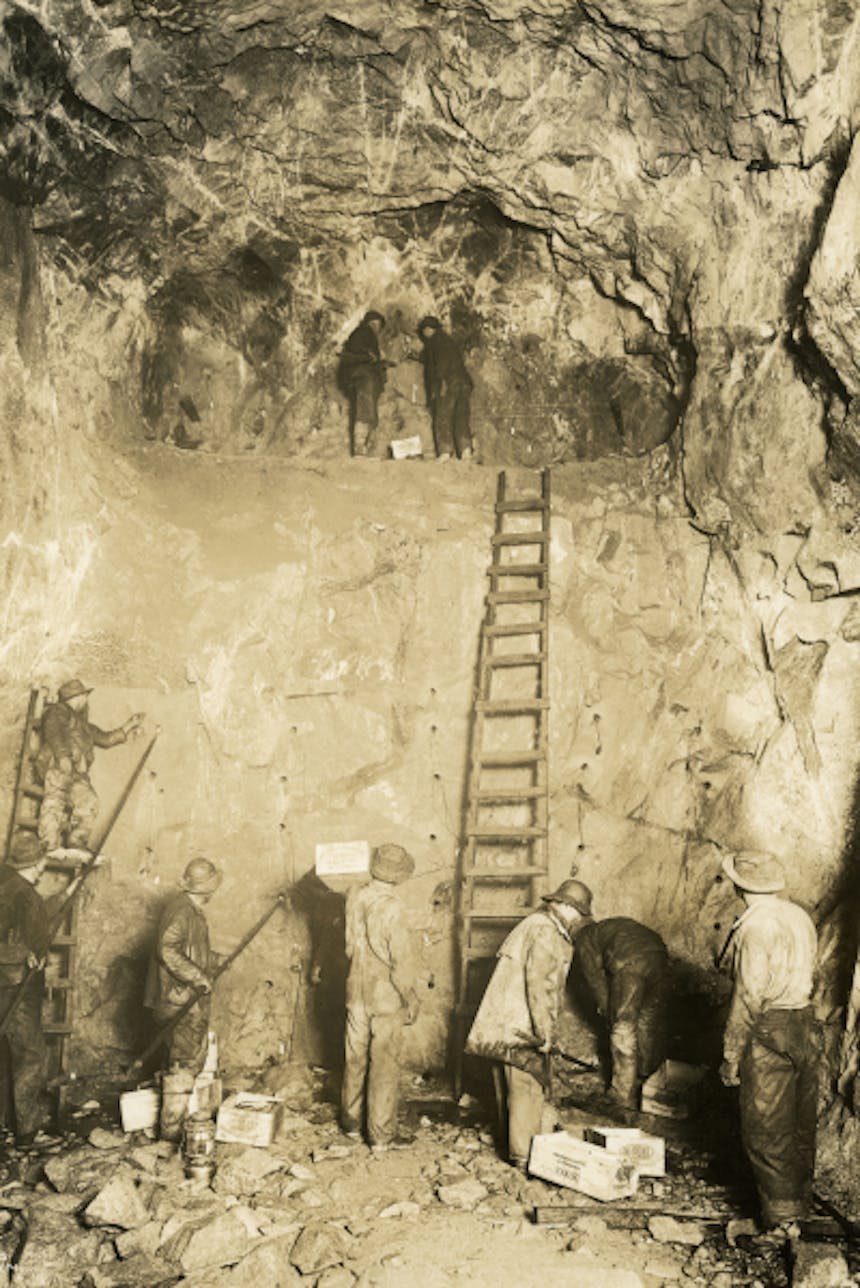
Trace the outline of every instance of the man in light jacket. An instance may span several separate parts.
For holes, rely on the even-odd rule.
[[[570,878],[551,894],[544,896],[543,907],[526,916],[509,934],[497,953],[498,960],[464,1047],[468,1053],[503,1062],[508,1106],[508,1151],[511,1164],[525,1171],[533,1136],[539,1133],[550,1109],[543,1080],[541,1056],[549,1053],[554,1042],[564,989],[572,957],[575,928],[591,918],[592,893],[584,883]]]
[[[796,1223],[807,1215],[811,1200],[815,1155],[821,1034],[810,1004],[818,942],[813,921],[801,907],[778,895],[786,884],[781,864],[769,855],[743,851],[721,865],[747,907],[735,922],[726,949],[735,981],[724,1037],[720,1077],[726,1086],[739,1086],[741,1138],[755,1177],[765,1234],[778,1243],[798,1234]]]
[[[387,844],[374,849],[370,866],[371,881],[351,890],[346,901],[346,953],[349,960],[344,1067],[341,1102],[341,1126],[348,1136],[357,1138],[364,1129],[370,1147],[378,1152],[410,1142],[396,1130],[400,1096],[403,1027],[414,1024],[419,1009],[415,987],[415,955],[405,920],[405,908],[395,888],[414,872],[414,860],[401,845]]]

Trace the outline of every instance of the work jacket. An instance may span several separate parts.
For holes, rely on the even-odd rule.
[[[150,962],[144,999],[144,1005],[157,1009],[179,1008],[192,997],[198,987],[209,982],[220,959],[210,948],[208,925],[205,915],[185,891],[173,896],[166,905],[159,923],[154,954]]]
[[[0,866],[0,987],[17,985],[23,979],[27,956],[31,952],[38,958],[43,958],[49,946],[50,930],[48,912],[44,901],[32,884],[9,865]]]
[[[35,759],[35,766],[42,780],[48,770],[56,766],[63,757],[70,758],[74,771],[83,776],[87,774],[93,762],[95,747],[108,748],[127,741],[127,735],[122,727],[107,731],[103,730],[89,721],[86,711],[77,711],[63,701],[46,705],[41,719],[41,744]]]
[[[576,972],[582,974],[601,1013],[611,1020],[612,981],[622,974],[630,972],[645,976],[661,976],[665,971],[667,960],[667,950],[660,936],[647,926],[627,917],[611,917],[590,922],[574,932]]]
[[[363,1007],[372,1015],[392,1014],[406,1006],[415,987],[415,970],[414,949],[405,923],[403,906],[393,884],[374,879],[367,883],[352,889],[347,896],[345,926],[346,953],[350,963],[347,984],[347,1005]]]
[[[423,354],[425,389],[427,405],[431,407],[439,395],[457,388],[471,391],[472,381],[465,366],[459,345],[445,332],[437,330],[425,339]]]
[[[497,952],[497,963],[474,1020],[465,1047],[467,1053],[496,1059],[533,1072],[540,1066],[533,1047],[554,1038],[563,990],[571,962],[573,947],[566,931],[549,910],[542,908],[528,915],[510,933]],[[532,1047],[523,1040],[531,1037]]]
[[[378,393],[385,386],[386,370],[381,358],[377,334],[372,324],[364,322],[357,326],[347,339],[342,349],[337,372],[337,383],[342,392],[348,395],[352,391],[359,380],[372,375]]]

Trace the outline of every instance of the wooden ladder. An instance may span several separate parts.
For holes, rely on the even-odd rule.
[[[47,964],[42,1026],[49,1048],[48,1084],[57,1090],[57,1120],[62,1122],[70,1080],[69,1041],[73,1028],[78,941],[77,901],[70,905],[49,949]],[[18,830],[37,832],[39,811],[44,793],[35,773],[34,758],[40,746],[39,733],[45,690],[32,689],[28,701],[6,841],[4,859],[8,856],[13,837]],[[80,870],[82,862],[58,857],[46,860],[46,872],[52,875],[58,887],[54,900],[48,901],[48,911],[51,916],[51,903],[62,898],[62,890]]]
[[[508,498],[506,472],[498,476],[489,588],[481,634],[471,746],[465,834],[457,885],[457,952],[456,1005],[452,1032],[455,1099],[461,1095],[464,1040],[493,968],[498,947],[511,928],[532,909],[544,887],[548,870],[549,556],[551,510],[550,470],[541,471],[539,495]]]

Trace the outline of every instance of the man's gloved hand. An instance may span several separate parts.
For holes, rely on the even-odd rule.
[[[552,1049],[552,1041],[549,1037],[541,1041],[537,1049],[542,1054],[549,1054]]]
[[[204,995],[209,995],[212,991],[212,982],[208,978],[204,978],[199,983],[197,987],[202,991]]]
[[[720,1065],[719,1074],[720,1079],[723,1085],[727,1087],[740,1086],[739,1069],[738,1062],[727,1059],[724,1059]]]
[[[29,969],[34,971],[42,969],[45,963],[44,957],[40,957],[32,952],[28,952],[26,960],[26,964]]]

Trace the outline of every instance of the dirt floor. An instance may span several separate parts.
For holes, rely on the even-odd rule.
[[[667,1138],[667,1176],[641,1181],[635,1198],[601,1204],[579,1193],[519,1174],[500,1158],[493,1118],[482,1096],[467,1095],[456,1105],[443,1085],[417,1075],[411,1083],[403,1117],[415,1143],[380,1155],[344,1137],[336,1126],[332,1078],[322,1071],[295,1065],[269,1070],[263,1085],[285,1097],[285,1116],[276,1140],[268,1149],[217,1144],[217,1170],[210,1185],[186,1179],[176,1149],[142,1132],[123,1135],[118,1126],[116,1089],[78,1086],[64,1135],[26,1153],[6,1146],[0,1184],[0,1280],[22,1288],[147,1288],[179,1282],[199,1288],[268,1288],[297,1283],[309,1288],[435,1288],[455,1283],[473,1286],[570,1284],[582,1288],[657,1288],[662,1284],[755,1285],[860,1283],[860,1258],[819,1219],[817,1235],[794,1263],[785,1249],[758,1254],[742,1236],[734,1248],[726,1242],[726,1222],[749,1213],[750,1196],[726,1168],[725,1130],[714,1114],[701,1127],[642,1116],[636,1124]],[[597,1088],[585,1078],[560,1110],[560,1120],[571,1132],[608,1119]]]

